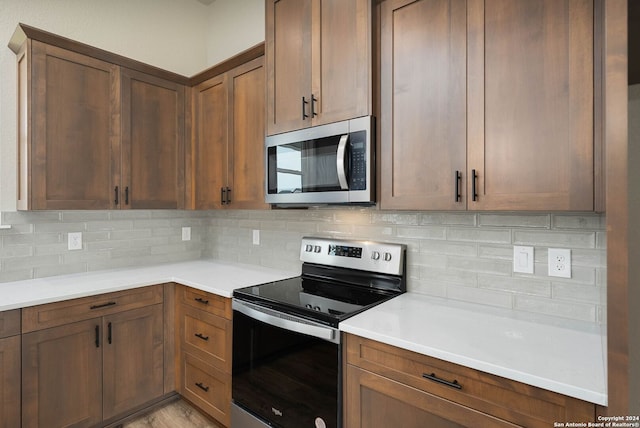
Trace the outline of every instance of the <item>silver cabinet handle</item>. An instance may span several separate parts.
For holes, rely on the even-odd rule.
[[[297,317],[279,313],[277,311],[233,299],[232,304],[233,310],[240,312],[249,317],[262,322],[288,330],[312,336],[335,343],[339,343],[339,336],[336,329],[313,324]]]
[[[345,134],[341,136],[338,146],[336,162],[338,178],[341,190],[348,190],[348,186],[345,167],[345,155],[346,147],[348,139],[349,134]]]

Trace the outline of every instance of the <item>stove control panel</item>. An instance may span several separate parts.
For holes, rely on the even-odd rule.
[[[325,238],[303,237],[301,247],[300,260],[304,262],[362,270],[395,275],[402,275],[403,271],[406,248],[405,244],[386,243],[367,241],[361,241],[341,240]]]

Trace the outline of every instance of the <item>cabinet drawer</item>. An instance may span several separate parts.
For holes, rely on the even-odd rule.
[[[225,372],[230,373],[231,369],[231,361],[232,339],[231,321],[198,309],[185,305],[181,305],[180,322],[180,331],[182,339],[182,346],[184,350],[198,356],[211,365]]]
[[[179,287],[179,300],[180,302],[198,309],[203,310],[215,315],[223,317],[230,320],[232,316],[231,299],[220,296],[188,287]]]
[[[22,329],[23,333],[61,325],[142,307],[163,302],[163,289],[162,285],[151,286],[81,298],[52,303],[22,309]]]
[[[426,392],[520,425],[531,427],[545,427],[552,426],[554,421],[577,420],[595,420],[595,405],[583,401],[514,381],[423,355],[352,335],[347,335],[346,358],[348,363]]]
[[[230,426],[231,382],[231,374],[223,372],[207,364],[201,360],[188,353],[183,353],[183,376],[182,395],[220,422],[227,426]]]
[[[0,338],[2,338],[20,334],[20,309],[17,309],[1,312],[0,313]]]

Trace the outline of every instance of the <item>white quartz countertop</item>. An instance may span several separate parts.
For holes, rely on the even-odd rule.
[[[340,330],[475,369],[601,405],[607,405],[605,359],[606,339],[597,327],[552,317],[528,316],[518,312],[446,300],[413,293],[406,293],[340,323]]]
[[[200,260],[135,268],[126,268],[57,276],[28,280],[0,283],[0,311],[25,307],[122,290],[169,282],[175,282],[225,297],[231,297],[234,289],[298,276],[300,272],[289,272],[252,265],[212,260]]]

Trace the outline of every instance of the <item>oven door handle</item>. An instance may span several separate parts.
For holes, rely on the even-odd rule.
[[[314,325],[296,321],[293,316],[283,315],[288,318],[279,317],[275,310],[273,314],[265,312],[271,310],[261,307],[232,299],[232,304],[233,310],[236,310],[251,318],[268,324],[288,330],[315,337],[334,343],[339,343],[339,336],[336,334],[337,330],[330,327],[326,327],[318,325]]]

